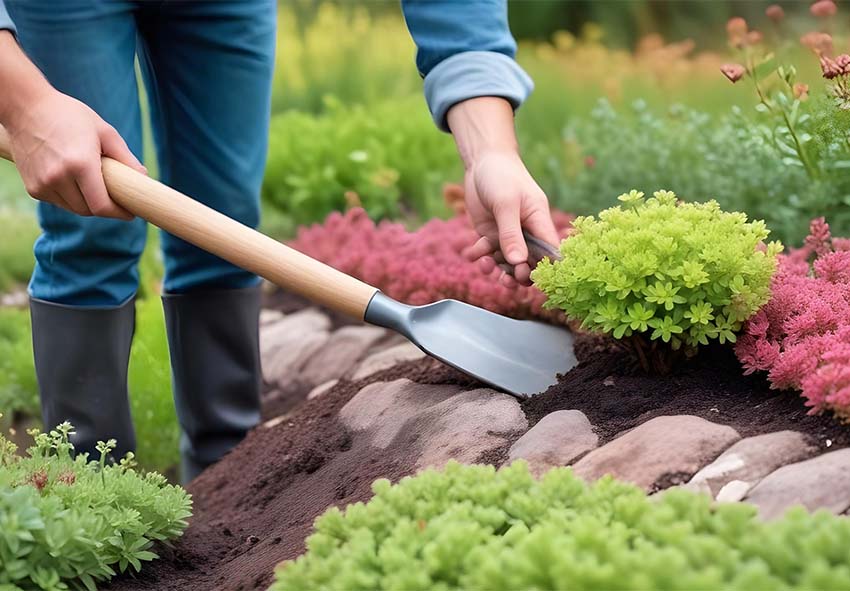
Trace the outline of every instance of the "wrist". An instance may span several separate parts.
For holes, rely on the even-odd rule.
[[[447,118],[451,130],[456,142],[460,156],[467,170],[471,168],[484,157],[491,155],[518,155],[519,149],[514,129],[513,110],[509,102],[504,99],[496,97],[477,97],[458,103],[449,110]]]

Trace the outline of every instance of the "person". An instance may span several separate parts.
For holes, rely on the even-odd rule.
[[[259,197],[266,156],[276,32],[276,0],[159,1],[123,0],[100,1],[0,0],[0,122],[10,134],[12,153],[28,193],[36,199],[42,233],[34,245],[36,263],[30,284],[34,358],[45,427],[69,420],[75,427],[75,449],[93,454],[96,441],[116,438],[118,457],[136,446],[127,392],[128,361],[135,323],[134,300],[138,285],[138,262],[146,241],[146,225],[110,199],[101,173],[100,156],[108,156],[142,172],[142,128],[135,60],[148,95],[160,180],[251,227],[259,225]],[[424,92],[436,126],[453,135],[465,167],[466,207],[480,240],[469,250],[469,257],[512,264],[516,281],[528,283],[529,271],[523,228],[552,243],[557,240],[546,197],[522,163],[514,130],[513,112],[531,92],[532,81],[514,60],[516,45],[508,28],[506,0],[402,0],[403,15],[417,47],[416,64],[424,80]],[[260,419],[258,321],[260,295],[259,278],[164,232],[161,240],[164,259],[163,301],[172,371],[173,392],[181,433],[181,476],[188,481],[238,443]]]

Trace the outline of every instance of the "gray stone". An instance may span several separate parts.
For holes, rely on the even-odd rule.
[[[404,362],[423,358],[426,354],[410,342],[406,342],[378,352],[366,358],[356,369],[351,377],[353,381],[361,380],[374,374]]]
[[[706,493],[719,500],[728,502],[742,500],[747,492],[763,478],[781,466],[801,461],[812,456],[817,452],[817,448],[808,441],[807,437],[800,433],[786,430],[742,439],[725,451],[714,461],[700,470],[683,488]]]
[[[509,451],[508,458],[511,462],[520,459],[526,460],[532,473],[540,475],[552,467],[570,465],[576,458],[598,447],[598,437],[594,432],[591,423],[580,410],[560,410],[547,415],[513,444]]]
[[[366,436],[371,444],[380,448],[386,448],[403,429],[407,430],[406,423],[428,408],[451,398],[460,392],[460,386],[441,386],[418,384],[406,379],[400,379],[390,382],[377,382],[364,387],[340,410],[339,417],[344,426],[354,433]]]
[[[331,390],[339,381],[338,379],[333,379],[314,387],[307,395],[307,400],[311,400],[319,397]]]
[[[781,516],[790,507],[800,505],[811,511],[824,509],[836,514],[840,514],[850,509],[850,448],[846,448],[824,454],[811,459],[781,467],[767,476],[751,490],[744,500],[757,506],[761,517],[765,519],[773,519]]]
[[[281,386],[299,379],[298,375],[301,369],[314,354],[325,345],[329,338],[329,333],[325,331],[303,333],[298,340],[277,348],[273,353],[267,353],[266,357],[262,362],[262,371],[264,380],[269,384]]]
[[[588,480],[595,480],[608,473],[619,479],[631,482],[650,492],[665,476],[674,480],[692,475],[715,458],[724,450],[740,438],[739,434],[731,427],[719,425],[691,415],[656,417],[629,431],[603,446],[588,453],[573,466],[575,473]]]
[[[259,322],[260,326],[266,326],[278,322],[284,318],[284,314],[278,310],[266,309],[261,309],[259,317]]]
[[[387,330],[372,326],[346,326],[333,332],[324,347],[306,363],[301,373],[301,378],[306,384],[317,385],[344,376],[369,351],[372,346],[386,335]]]
[[[269,361],[279,348],[295,345],[307,334],[318,332],[329,332],[331,325],[330,319],[324,314],[315,308],[309,308],[284,316],[276,321],[260,326],[260,344],[261,358],[263,362]]]
[[[490,389],[482,388],[457,394],[421,412],[404,426],[393,444],[399,443],[420,450],[416,468],[442,467],[450,458],[462,463],[474,463],[483,454],[504,446],[510,434],[527,429],[527,420],[517,400],[513,397]]]

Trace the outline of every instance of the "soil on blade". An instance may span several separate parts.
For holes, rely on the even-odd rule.
[[[370,499],[372,481],[380,477],[395,480],[412,473],[416,458],[406,457],[393,449],[379,450],[356,444],[337,419],[338,410],[368,383],[403,377],[420,383],[457,384],[469,390],[482,384],[434,361],[426,359],[402,364],[358,383],[343,381],[319,398],[298,404],[278,425],[255,429],[244,443],[188,486],[195,500],[195,514],[184,537],[171,549],[159,551],[163,558],[147,566],[134,578],[125,576],[105,588],[124,591],[147,589],[188,591],[265,589],[271,584],[275,564],[301,554],[315,518],[327,508]],[[743,377],[738,361],[729,350],[711,347],[664,379],[640,374],[626,355],[604,339],[582,335],[576,343],[580,364],[544,393],[521,402],[531,426],[555,409],[578,409],[587,414],[603,443],[657,415],[690,414],[732,426],[744,437],[791,428],[807,434],[824,449],[850,446],[850,430],[828,416],[810,416],[797,393],[772,391],[762,376]],[[503,448],[488,453],[479,460],[499,465],[506,459],[511,440]],[[686,475],[673,474],[660,488],[679,483]]]

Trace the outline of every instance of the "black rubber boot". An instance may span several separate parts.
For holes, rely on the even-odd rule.
[[[259,318],[261,291],[255,288],[163,295],[163,301],[172,368],[174,397],[180,427],[181,479],[185,484],[239,443],[260,420],[260,393]]]
[[[136,443],[129,405],[127,380],[130,349],[135,327],[135,301],[131,300],[118,308],[97,308],[68,306],[31,298],[30,302],[34,358],[44,426],[46,431],[67,420],[73,425],[75,432],[71,439],[77,453],[89,452],[89,459],[100,459],[95,447],[98,441],[117,440],[117,447],[111,454],[113,458],[122,458],[126,452],[135,450]]]

